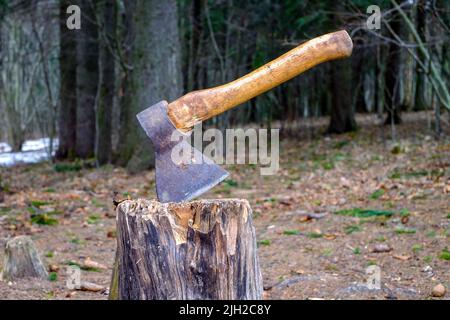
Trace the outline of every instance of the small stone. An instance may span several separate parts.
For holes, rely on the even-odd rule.
[[[435,286],[432,291],[432,296],[435,297],[443,297],[446,293],[446,289],[443,284],[439,284]]]
[[[426,266],[422,269],[422,272],[428,273],[433,272],[433,270],[431,266],[428,265]]]
[[[392,247],[386,244],[376,244],[372,250],[372,252],[377,253],[383,253],[392,251]]]

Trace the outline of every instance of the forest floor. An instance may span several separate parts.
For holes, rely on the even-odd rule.
[[[450,290],[450,134],[438,141],[432,137],[423,114],[404,114],[405,123],[397,127],[397,143],[390,141],[390,128],[374,125],[375,117],[357,116],[361,129],[356,133],[324,137],[325,120],[294,139],[282,138],[279,175],[261,177],[258,166],[244,165],[225,166],[232,177],[208,193],[203,198],[247,198],[252,206],[265,289],[264,294],[266,299],[431,299],[432,288],[440,282]],[[31,235],[46,265],[51,265],[55,271],[48,280],[0,281],[0,299],[107,299],[107,292],[70,291],[66,286],[66,266],[70,264],[83,265],[86,258],[107,266],[82,270],[82,280],[109,287],[115,249],[115,214],[112,200],[114,191],[129,198],[154,198],[154,171],[131,176],[123,169],[110,166],[99,169],[80,169],[73,165],[40,164],[0,169],[7,191],[4,202],[0,204],[0,239],[23,234]],[[380,266],[382,288],[370,290],[365,285],[368,276],[365,271],[372,265]],[[3,261],[3,250],[0,250],[0,269]],[[443,299],[450,298],[449,291]]]

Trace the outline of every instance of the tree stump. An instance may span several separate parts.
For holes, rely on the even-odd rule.
[[[30,237],[26,236],[19,236],[7,241],[5,248],[5,252],[4,267],[2,275],[2,280],[14,280],[22,278],[41,278],[46,279],[48,276],[47,272],[38,254]]]
[[[247,201],[234,199],[224,200],[203,200],[184,203],[164,203],[139,199],[134,201],[128,200],[119,204],[117,208],[117,246],[116,259],[110,289],[110,299],[154,299],[158,300],[175,299],[262,299],[262,280],[257,252],[255,232],[252,220],[252,211]]]

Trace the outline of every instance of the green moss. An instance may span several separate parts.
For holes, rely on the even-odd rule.
[[[58,220],[49,216],[48,214],[37,214],[31,217],[31,222],[36,224],[43,225],[50,225],[50,226],[58,224]]]
[[[397,227],[395,230],[396,233],[399,234],[415,234],[416,232],[416,230],[411,228]]]
[[[427,170],[407,171],[402,171],[398,168],[396,168],[389,174],[389,178],[392,179],[398,179],[403,178],[408,179],[426,176],[431,175],[435,175],[438,173],[434,172],[428,172]]]
[[[38,208],[40,208],[42,206],[48,205],[52,203],[47,201],[34,200],[30,202],[31,206]]]
[[[368,197],[372,200],[376,200],[378,199],[385,194],[385,193],[384,189],[379,189],[375,191]]]
[[[400,214],[402,217],[406,217],[410,215],[409,210],[406,208],[404,208],[400,210]]]
[[[55,272],[51,272],[50,274],[49,272],[48,279],[50,281],[56,281],[58,277],[57,273]]]
[[[285,235],[299,235],[300,233],[300,231],[296,230],[284,230],[283,233]]]
[[[358,232],[362,230],[360,226],[358,225],[352,224],[354,225],[349,225],[344,227],[344,231],[346,234],[350,234],[356,232]]]
[[[375,260],[370,260],[367,262],[367,266],[377,265],[377,261]]]
[[[351,209],[346,209],[340,210],[335,212],[335,214],[344,215],[363,218],[371,217],[376,216],[382,216],[389,217],[393,215],[394,213],[393,211],[381,210],[364,209],[358,208],[353,208]]]
[[[439,256],[440,259],[448,261],[450,260],[450,253],[446,247],[445,249],[443,249]]]
[[[78,162],[77,161],[73,163],[58,163],[53,166],[54,170],[59,173],[70,172],[76,172],[81,170],[82,169],[82,165]]]
[[[90,214],[87,220],[88,225],[89,224],[96,224],[101,220],[101,216],[97,214]]]
[[[230,179],[227,179],[222,182],[222,183],[227,186],[232,187],[238,187],[238,183],[234,180]]]
[[[271,244],[271,240],[267,239],[263,239],[263,240],[258,241],[258,245],[267,246],[269,246]]]
[[[322,168],[325,170],[331,170],[335,168],[335,166],[333,162],[323,162],[322,164]]]
[[[4,215],[10,212],[11,210],[11,208],[7,207],[1,207],[0,210],[0,215]]]
[[[317,238],[322,238],[323,236],[323,234],[322,233],[314,232],[310,232],[312,233],[308,233],[307,236],[310,238],[316,239]]]
[[[401,146],[397,145],[396,145],[391,149],[391,153],[395,155],[399,154],[405,151],[403,149]]]
[[[436,231],[432,230],[428,231],[425,235],[430,238],[432,238],[436,237]]]

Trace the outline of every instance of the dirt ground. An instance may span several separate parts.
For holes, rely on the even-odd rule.
[[[422,114],[403,114],[405,122],[396,129],[397,143],[391,142],[391,128],[368,124],[375,121],[375,117],[357,116],[361,128],[357,133],[323,137],[326,120],[303,124],[294,138],[282,137],[279,175],[261,177],[258,166],[247,165],[226,166],[232,177],[206,194],[203,198],[247,198],[252,206],[265,289],[264,296],[268,299],[431,299],[432,288],[441,282],[450,291],[450,137],[447,124],[446,137],[436,142],[427,126],[427,118]],[[115,248],[115,215],[112,198],[115,191],[122,197],[139,198],[154,198],[154,171],[131,176],[123,169],[110,166],[99,169],[82,169],[76,172],[59,166],[59,173],[51,163],[0,170],[7,188],[4,202],[0,204],[0,240],[4,243],[9,236],[30,234],[46,265],[58,269],[48,280],[24,280],[11,283],[0,281],[0,299],[107,299],[107,289],[99,292],[72,291],[66,287],[66,267],[70,264],[81,264],[87,258],[108,266],[106,270],[94,268],[82,271],[82,280],[109,287]],[[379,266],[381,273],[381,289],[368,289],[366,269],[372,265]],[[3,250],[0,250],[0,269],[3,263]],[[448,291],[443,299],[450,299]]]

